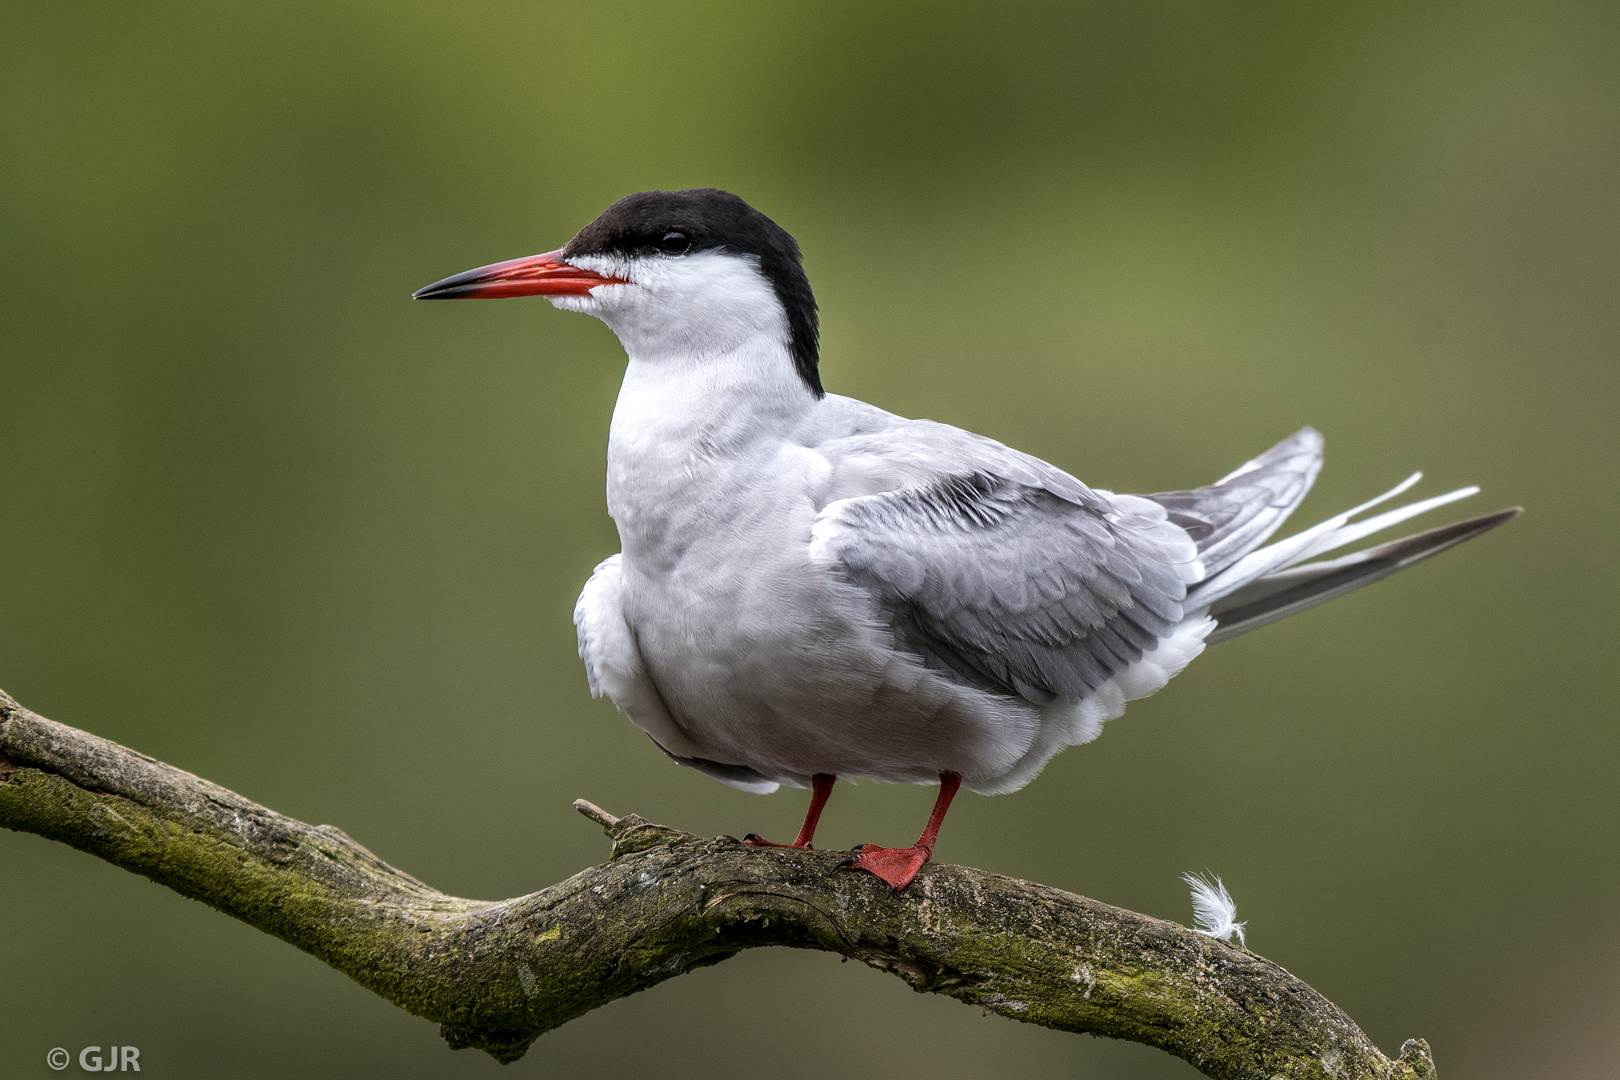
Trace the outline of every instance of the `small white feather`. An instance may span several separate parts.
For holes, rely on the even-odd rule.
[[[1181,876],[1190,889],[1196,931],[1228,942],[1235,936],[1240,945],[1244,945],[1244,922],[1235,921],[1235,904],[1218,876],[1211,874],[1207,877],[1189,872]]]

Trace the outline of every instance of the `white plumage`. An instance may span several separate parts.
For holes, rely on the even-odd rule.
[[[1235,936],[1239,945],[1244,945],[1244,922],[1236,921],[1235,903],[1219,877],[1212,874],[1207,877],[1190,872],[1182,874],[1182,879],[1190,888],[1196,931],[1227,942]]]
[[[579,258],[578,263],[637,283],[554,300],[559,307],[595,314],[621,334],[630,358],[608,436],[608,507],[620,530],[623,554],[599,567],[576,610],[582,656],[597,688],[672,755],[748,791],[807,786],[816,772],[916,784],[959,772],[967,789],[995,795],[1023,787],[1060,749],[1092,740],[1132,700],[1155,692],[1202,651],[1212,605],[1267,574],[1329,547],[1356,509],[1268,548],[1254,550],[1302,499],[1320,463],[1320,437],[1307,429],[1267,455],[1291,480],[1256,535],[1224,565],[1207,566],[1194,540],[1153,499],[1093,489],[1046,462],[949,425],[899,417],[854,399],[810,394],[790,364],[779,303],[745,257],[708,255],[676,261]],[[655,333],[666,290],[686,308],[720,297],[708,315],[718,344],[704,348],[689,314],[667,339]]]
[[[733,195],[706,191],[644,193],[619,201],[560,251],[468,271],[419,292],[428,297],[547,295],[557,307],[599,317],[619,336],[629,360],[608,433],[607,498],[623,551],[598,565],[574,610],[580,649],[593,693],[604,694],[671,757],[738,788],[816,787],[801,846],[806,846],[834,775],[945,786],[932,831],[957,784],[988,795],[1020,789],[1063,747],[1088,742],[1133,699],[1154,693],[1202,651],[1208,639],[1239,633],[1381,577],[1494,525],[1473,523],[1327,563],[1298,563],[1472,490],[1466,489],[1354,524],[1349,519],[1415,482],[1286,540],[1262,548],[1309,491],[1321,463],[1321,437],[1308,427],[1209,487],[1139,497],[1094,489],[1046,462],[953,426],[900,417],[857,400],[822,393],[817,366],[815,305],[792,238]],[[912,873],[862,865],[903,886]],[[909,851],[932,851],[931,831]]]

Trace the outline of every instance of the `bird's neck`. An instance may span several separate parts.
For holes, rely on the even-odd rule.
[[[669,517],[724,497],[750,463],[771,456],[766,444],[791,437],[818,402],[796,371],[784,342],[758,334],[731,348],[702,352],[631,353],[611,423],[608,453],[608,508],[621,528],[657,528]]]

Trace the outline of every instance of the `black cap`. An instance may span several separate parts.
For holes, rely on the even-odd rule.
[[[643,256],[658,254],[673,256],[718,249],[758,257],[759,266],[786,313],[790,336],[789,347],[796,371],[817,397],[825,396],[819,377],[818,315],[813,293],[802,267],[800,249],[791,235],[737,196],[718,189],[706,188],[677,191],[648,191],[622,197],[582,230],[562,249],[563,259],[586,255]]]

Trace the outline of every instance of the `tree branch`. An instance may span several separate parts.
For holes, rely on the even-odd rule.
[[[1286,971],[1259,956],[1184,928],[1044,886],[961,867],[931,864],[900,897],[870,875],[830,872],[842,853],[746,847],[731,837],[706,839],[628,815],[620,819],[581,799],[574,805],[614,840],[611,861],[528,896],[494,903],[449,897],[385,863],[332,826],[313,826],[282,816],[224,788],[88,733],[43,719],[0,692],[0,825],[58,840],[196,899],[305,950],[412,1014],[436,1021],[451,1047],[479,1047],[502,1061],[516,1060],[538,1036],[603,1004],[752,947],[781,946],[831,951],[899,976],[916,989],[947,995],[1024,1022],[1142,1042],[1182,1057],[1210,1077],[1411,1080],[1435,1076],[1428,1046],[1413,1039],[1392,1062],[1335,1006]]]

